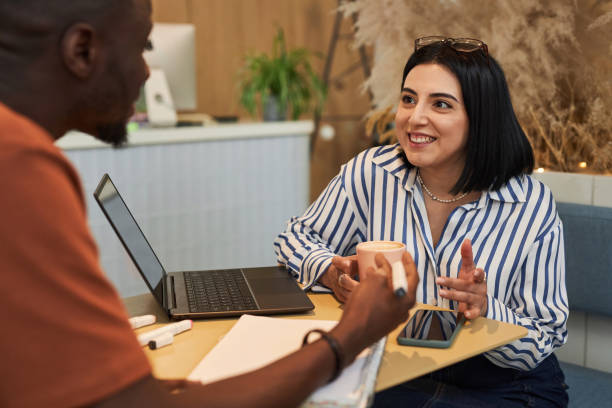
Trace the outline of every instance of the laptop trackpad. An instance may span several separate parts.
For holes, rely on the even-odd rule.
[[[310,302],[305,294],[288,272],[282,267],[267,267],[263,268],[249,268],[243,270],[260,307],[263,309],[275,308],[299,307],[308,306]]]

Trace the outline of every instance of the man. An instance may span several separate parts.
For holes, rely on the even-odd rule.
[[[157,380],[128,323],[120,299],[100,269],[95,244],[88,229],[82,188],[75,170],[53,142],[70,129],[78,129],[117,146],[126,140],[125,125],[132,112],[131,106],[149,72],[142,57],[151,27],[149,0],[0,0],[0,224],[0,258],[3,282],[0,286],[0,309],[5,315],[0,344],[3,353],[0,407],[131,406],[236,406],[295,406],[354,359],[359,352],[405,320],[414,301],[418,277],[410,256],[406,253],[404,259],[410,291],[404,299],[397,299],[390,289],[390,265],[379,256],[379,272],[364,280],[348,301],[340,323],[328,333],[329,340],[319,339],[289,356],[257,371],[208,385]]]

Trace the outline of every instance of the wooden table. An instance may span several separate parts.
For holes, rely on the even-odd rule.
[[[444,349],[404,346],[398,345],[395,339],[401,329],[401,325],[389,335],[377,381],[376,391],[380,391],[498,347],[525,336],[528,330],[523,327],[484,318],[479,318],[465,324],[450,348]],[[176,336],[172,345],[156,350],[144,349],[152,365],[154,375],[160,378],[186,378],[201,360],[230,329],[238,318],[210,319],[194,321],[193,330]],[[305,314],[279,315],[279,317],[301,319],[338,320],[342,313],[342,306],[329,294],[311,294],[309,296],[315,306],[314,311]],[[139,329],[137,333],[145,332],[168,322],[168,318],[150,294],[123,299],[130,316],[154,314],[158,317],[158,324]],[[437,308],[429,305],[418,305],[414,308]]]

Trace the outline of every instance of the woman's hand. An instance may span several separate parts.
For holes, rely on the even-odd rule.
[[[474,319],[480,316],[485,316],[487,312],[487,286],[485,272],[480,268],[476,268],[473,259],[472,249],[470,240],[466,238],[461,247],[462,265],[457,278],[439,277],[435,280],[438,285],[446,287],[451,290],[441,289],[439,293],[441,297],[459,302],[458,307],[458,312],[463,313],[467,319]]]
[[[346,257],[336,256],[332,258],[332,263],[324,274],[319,279],[319,283],[321,283],[333,291],[336,298],[342,303],[346,302],[351,293],[360,283],[353,278],[357,276],[358,272],[357,260],[356,255]]]

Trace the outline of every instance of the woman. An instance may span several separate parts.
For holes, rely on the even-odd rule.
[[[275,243],[278,260],[288,266],[307,288],[318,282],[331,289],[339,300],[344,301],[358,284],[354,255],[356,244],[369,240],[394,240],[404,242],[413,256],[420,275],[416,301],[464,311],[469,320],[480,316],[521,325],[529,329],[526,337],[477,357],[379,394],[375,403],[380,406],[419,406],[433,402],[437,406],[506,406],[567,406],[563,374],[552,352],[566,341],[567,301],[562,227],[552,195],[548,188],[530,176],[534,163],[531,147],[515,116],[504,75],[497,62],[489,55],[485,44],[479,40],[425,37],[415,40],[415,51],[404,68],[401,95],[395,120],[398,144],[367,149],[347,163],[303,216],[293,218]]]

